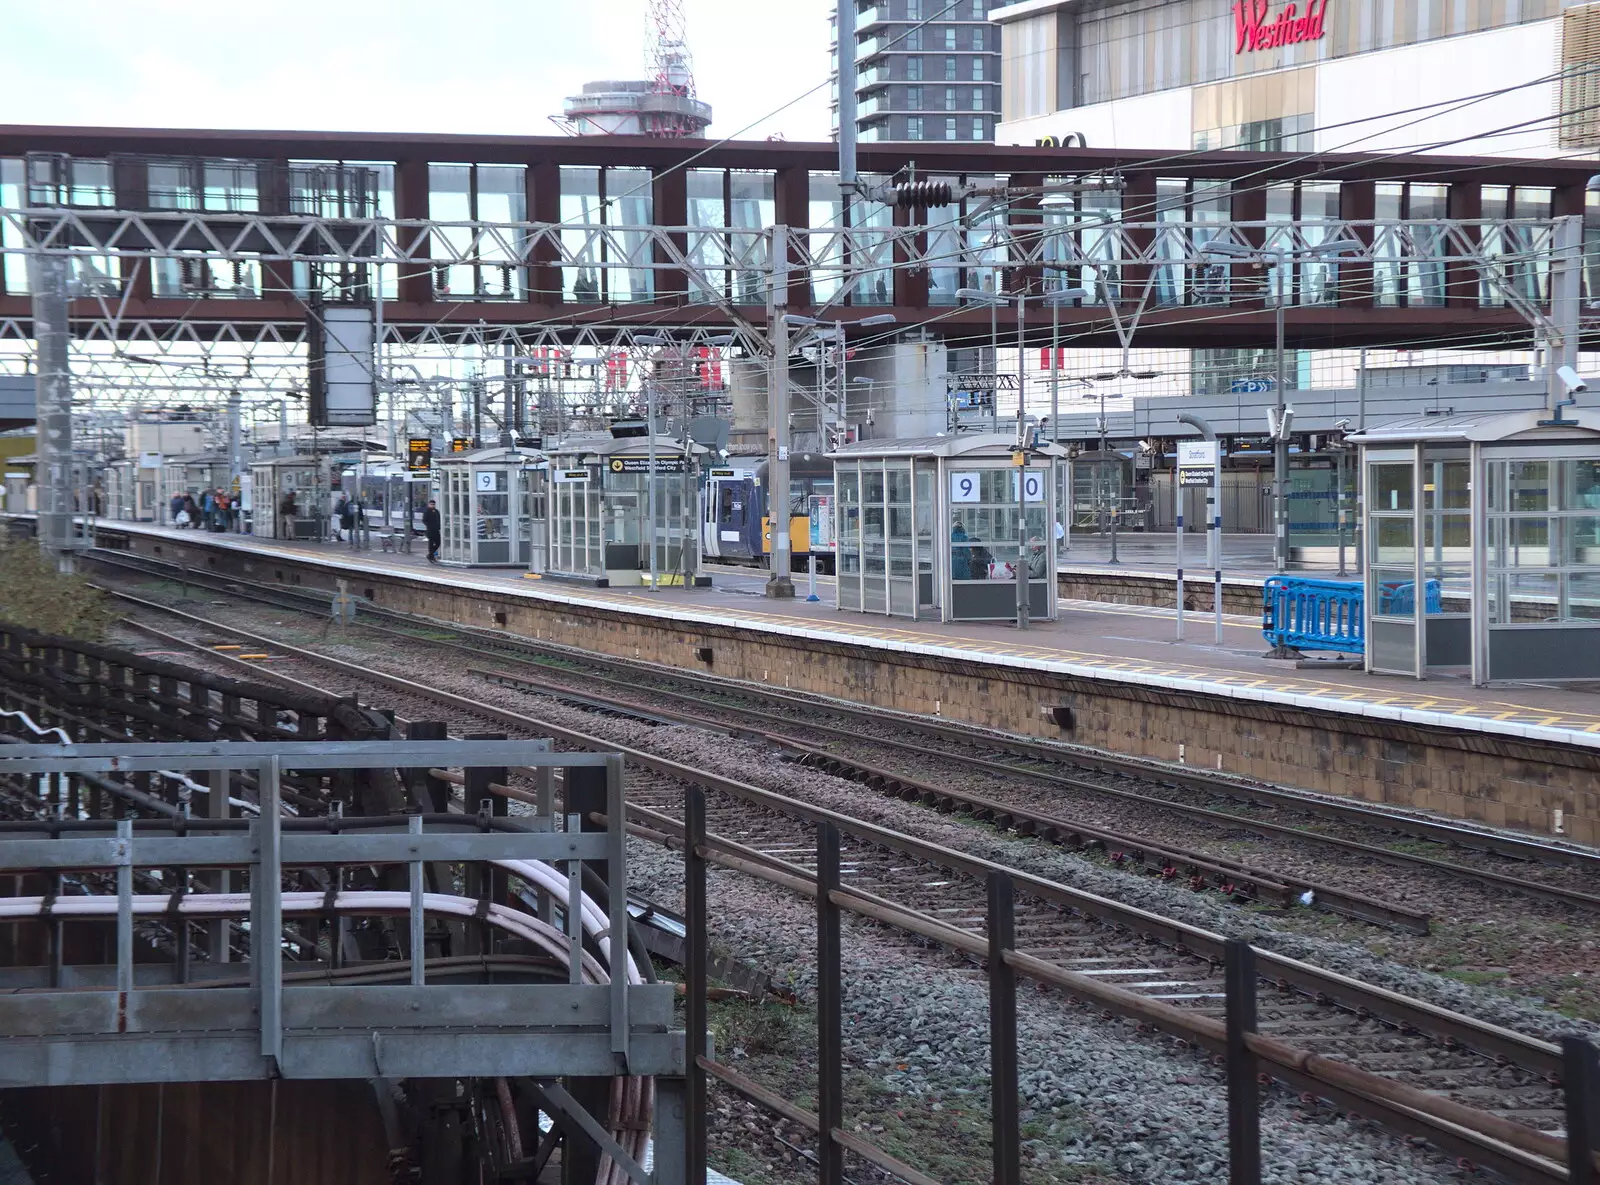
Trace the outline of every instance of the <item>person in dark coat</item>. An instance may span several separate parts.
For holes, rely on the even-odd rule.
[[[427,541],[427,557],[430,562],[438,562],[442,538],[442,526],[440,513],[434,500],[430,499],[423,513],[423,523]]]

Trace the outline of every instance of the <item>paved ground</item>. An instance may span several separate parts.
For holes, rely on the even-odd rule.
[[[1184,640],[1176,640],[1175,610],[1080,601],[1062,602],[1059,621],[1038,623],[1024,633],[1009,624],[916,622],[835,610],[832,581],[818,580],[819,601],[807,603],[805,575],[795,578],[799,594],[795,601],[777,602],[763,596],[764,573],[718,567],[712,589],[600,589],[563,581],[534,579],[515,569],[461,569],[428,564],[421,553],[352,552],[347,546],[284,543],[215,535],[200,538],[230,546],[290,550],[342,565],[420,575],[457,585],[684,614],[756,628],[801,629],[898,647],[932,645],[978,658],[991,654],[1004,662],[1060,664],[1117,677],[1204,684],[1254,699],[1282,699],[1339,710],[1422,719],[1514,734],[1531,727],[1600,735],[1600,695],[1561,688],[1525,685],[1476,690],[1463,678],[1436,676],[1423,681],[1344,670],[1299,670],[1287,662],[1267,659],[1258,618],[1225,614],[1220,644],[1211,615],[1187,613]],[[133,529],[164,534],[179,533],[142,524]]]

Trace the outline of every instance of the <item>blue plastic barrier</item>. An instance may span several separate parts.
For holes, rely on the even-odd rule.
[[[1384,581],[1379,584],[1380,597],[1378,615],[1411,616],[1415,611],[1415,581]],[[1438,580],[1430,579],[1425,581],[1425,601],[1427,614],[1442,613],[1441,586]]]
[[[1306,579],[1297,577],[1275,576],[1266,580],[1263,591],[1263,635],[1275,648],[1290,647],[1301,650],[1324,650],[1355,654],[1364,653],[1363,614],[1363,587],[1361,583]]]

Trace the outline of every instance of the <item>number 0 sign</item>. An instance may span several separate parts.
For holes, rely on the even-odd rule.
[[[975,472],[951,472],[951,503],[975,503],[980,501],[980,489],[979,474]]]
[[[1031,503],[1040,503],[1044,500],[1045,489],[1043,472],[1031,470],[1026,473],[1024,492],[1024,501]],[[1018,493],[1018,474],[1017,470],[1011,470],[1011,486],[1012,498],[1016,500]]]

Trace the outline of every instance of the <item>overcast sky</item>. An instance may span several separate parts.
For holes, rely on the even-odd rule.
[[[555,134],[549,118],[584,81],[644,77],[645,0],[454,0],[272,0],[257,4],[212,0],[58,0],[42,4],[6,3],[6,36],[0,40],[0,123],[471,133]],[[827,86],[830,0],[683,0],[699,96],[714,107],[713,137],[763,138],[777,132],[790,141],[827,139],[829,130]]]

